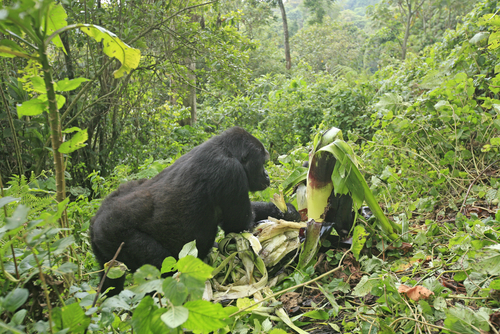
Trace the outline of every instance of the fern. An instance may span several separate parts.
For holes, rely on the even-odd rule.
[[[54,198],[55,193],[53,191],[42,189],[40,187],[40,180],[49,179],[43,172],[38,178],[32,173],[29,180],[24,175],[20,176],[14,175],[7,183],[8,187],[4,191],[4,195],[13,197],[20,198],[20,203],[30,208],[29,218],[31,219],[39,216],[39,212],[47,209],[56,207],[55,196]],[[16,205],[7,205],[7,215],[11,217],[16,207]],[[4,210],[0,210],[0,221],[4,221],[5,217],[4,214],[5,214]]]

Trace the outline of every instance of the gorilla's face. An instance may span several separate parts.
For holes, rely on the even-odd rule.
[[[268,151],[264,149],[264,151],[256,150],[247,156],[244,166],[248,178],[249,190],[252,192],[265,190],[270,184],[270,180],[267,172],[265,168],[265,162],[269,159],[269,155]]]

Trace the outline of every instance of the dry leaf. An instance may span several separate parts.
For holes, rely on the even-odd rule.
[[[411,299],[415,301],[419,301],[421,299],[427,299],[430,295],[434,295],[434,293],[426,288],[422,286],[416,286],[412,288],[402,284],[402,285],[399,286],[398,291],[399,293],[403,293],[405,294]]]

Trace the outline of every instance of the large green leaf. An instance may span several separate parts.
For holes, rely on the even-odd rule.
[[[114,73],[115,78],[119,78],[123,76],[125,72],[130,73],[132,69],[136,69],[139,63],[141,55],[140,50],[132,48],[121,41],[116,35],[102,27],[94,25],[86,24],[80,29],[85,33],[99,42],[103,41],[104,51],[107,56],[116,58],[121,62],[122,66],[116,71]]]
[[[27,54],[25,52],[20,46],[13,41],[5,39],[1,40],[0,41],[0,56],[12,58],[17,56],[26,57],[24,58],[29,58],[31,57]]]
[[[70,91],[75,89],[79,87],[83,82],[90,81],[89,79],[83,78],[78,78],[70,80],[66,78],[57,82],[56,81],[55,90],[58,91]]]
[[[16,202],[20,200],[20,198],[16,198],[9,196],[1,198],[0,199],[0,208],[4,206],[9,203],[14,202]]]
[[[32,99],[27,101],[24,101],[21,105],[17,105],[17,107],[18,117],[21,118],[23,116],[35,116],[40,114],[44,111],[46,110],[46,103],[38,98],[37,98]]]
[[[212,277],[212,272],[214,269],[199,259],[192,256],[193,255],[189,255],[178,260],[177,267],[178,271],[184,274],[187,274],[191,276],[196,279],[203,281]]]
[[[28,298],[29,294],[29,292],[27,289],[17,288],[7,294],[7,296],[3,299],[2,304],[1,306],[6,310],[13,313],[20,307],[25,303]]]
[[[61,4],[52,3],[50,7],[46,16],[47,20],[47,31],[45,32],[47,36],[51,35],[55,31],[66,26],[67,24],[66,19],[67,15],[64,9]],[[61,41],[60,36],[57,36],[51,40],[57,47],[62,48],[66,52]]]
[[[161,318],[164,323],[168,326],[172,328],[175,328],[183,324],[188,319],[189,313],[188,309],[182,306],[173,306],[165,313],[161,315]]]
[[[172,277],[168,277],[163,281],[162,288],[163,292],[166,298],[170,300],[170,301],[174,306],[178,306],[183,304],[187,298],[189,294],[189,290],[183,282],[179,282]]]
[[[85,146],[88,138],[87,128],[83,130],[79,131],[69,140],[61,144],[58,151],[64,154],[68,154],[76,150]]]
[[[86,316],[85,313],[79,305],[78,303],[74,303],[60,308],[53,309],[52,313],[52,317],[54,324],[54,331],[60,331],[64,329],[69,329],[69,333],[83,333],[90,323],[90,317]]]
[[[169,333],[169,329],[161,319],[163,313],[168,311],[165,309],[159,309],[154,303],[153,299],[149,296],[145,296],[136,308],[133,313],[131,322],[135,333],[140,334],[146,334],[159,333],[157,334]]]
[[[229,316],[228,312],[223,308],[221,304],[214,304],[210,302],[202,300],[197,300],[188,302],[183,306],[189,310],[189,319],[184,323],[184,327],[195,332],[209,333],[226,326],[228,321],[224,320]]]

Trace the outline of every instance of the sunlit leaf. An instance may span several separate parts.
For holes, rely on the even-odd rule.
[[[164,323],[168,326],[172,328],[175,328],[183,324],[188,318],[189,314],[189,310],[186,308],[182,306],[173,306],[165,313],[161,315],[161,318]]]
[[[227,319],[229,315],[227,311],[223,308],[221,304],[214,304],[210,302],[202,300],[197,300],[188,302],[183,306],[189,310],[189,319],[184,323],[183,327],[193,331],[200,331],[206,333],[213,331],[226,326],[228,323]]]
[[[114,72],[114,78],[121,78],[125,73],[129,73],[138,66],[141,56],[140,50],[132,48],[121,41],[116,35],[102,27],[94,25],[86,25],[80,29],[85,33],[99,42],[103,41],[104,53],[110,57],[114,57],[120,61],[122,65],[119,69]]]
[[[38,98],[37,98],[32,99],[27,101],[24,101],[21,105],[17,105],[17,107],[18,117],[21,118],[23,116],[35,116],[40,114],[45,111],[47,106],[46,103]]]
[[[71,79],[66,78],[55,83],[55,90],[58,91],[70,91],[75,89],[79,87],[83,82],[90,81],[89,79],[83,78],[78,78],[70,80]]]
[[[87,129],[83,129],[85,130],[79,131],[73,135],[71,139],[61,144],[58,150],[62,153],[64,154],[68,154],[76,150],[85,146],[86,146],[86,141],[88,140],[88,136]]]
[[[87,316],[78,303],[74,303],[66,306],[60,307],[53,309],[52,313],[52,317],[54,324],[54,331],[60,331],[64,329],[69,329],[69,332],[74,333],[83,333],[90,323],[91,319]]]
[[[66,26],[67,24],[66,19],[67,15],[64,9],[61,4],[52,3],[50,7],[46,17],[47,21],[47,29],[46,34],[51,35],[55,31]],[[60,36],[57,36],[51,40],[58,47],[64,49]]]

